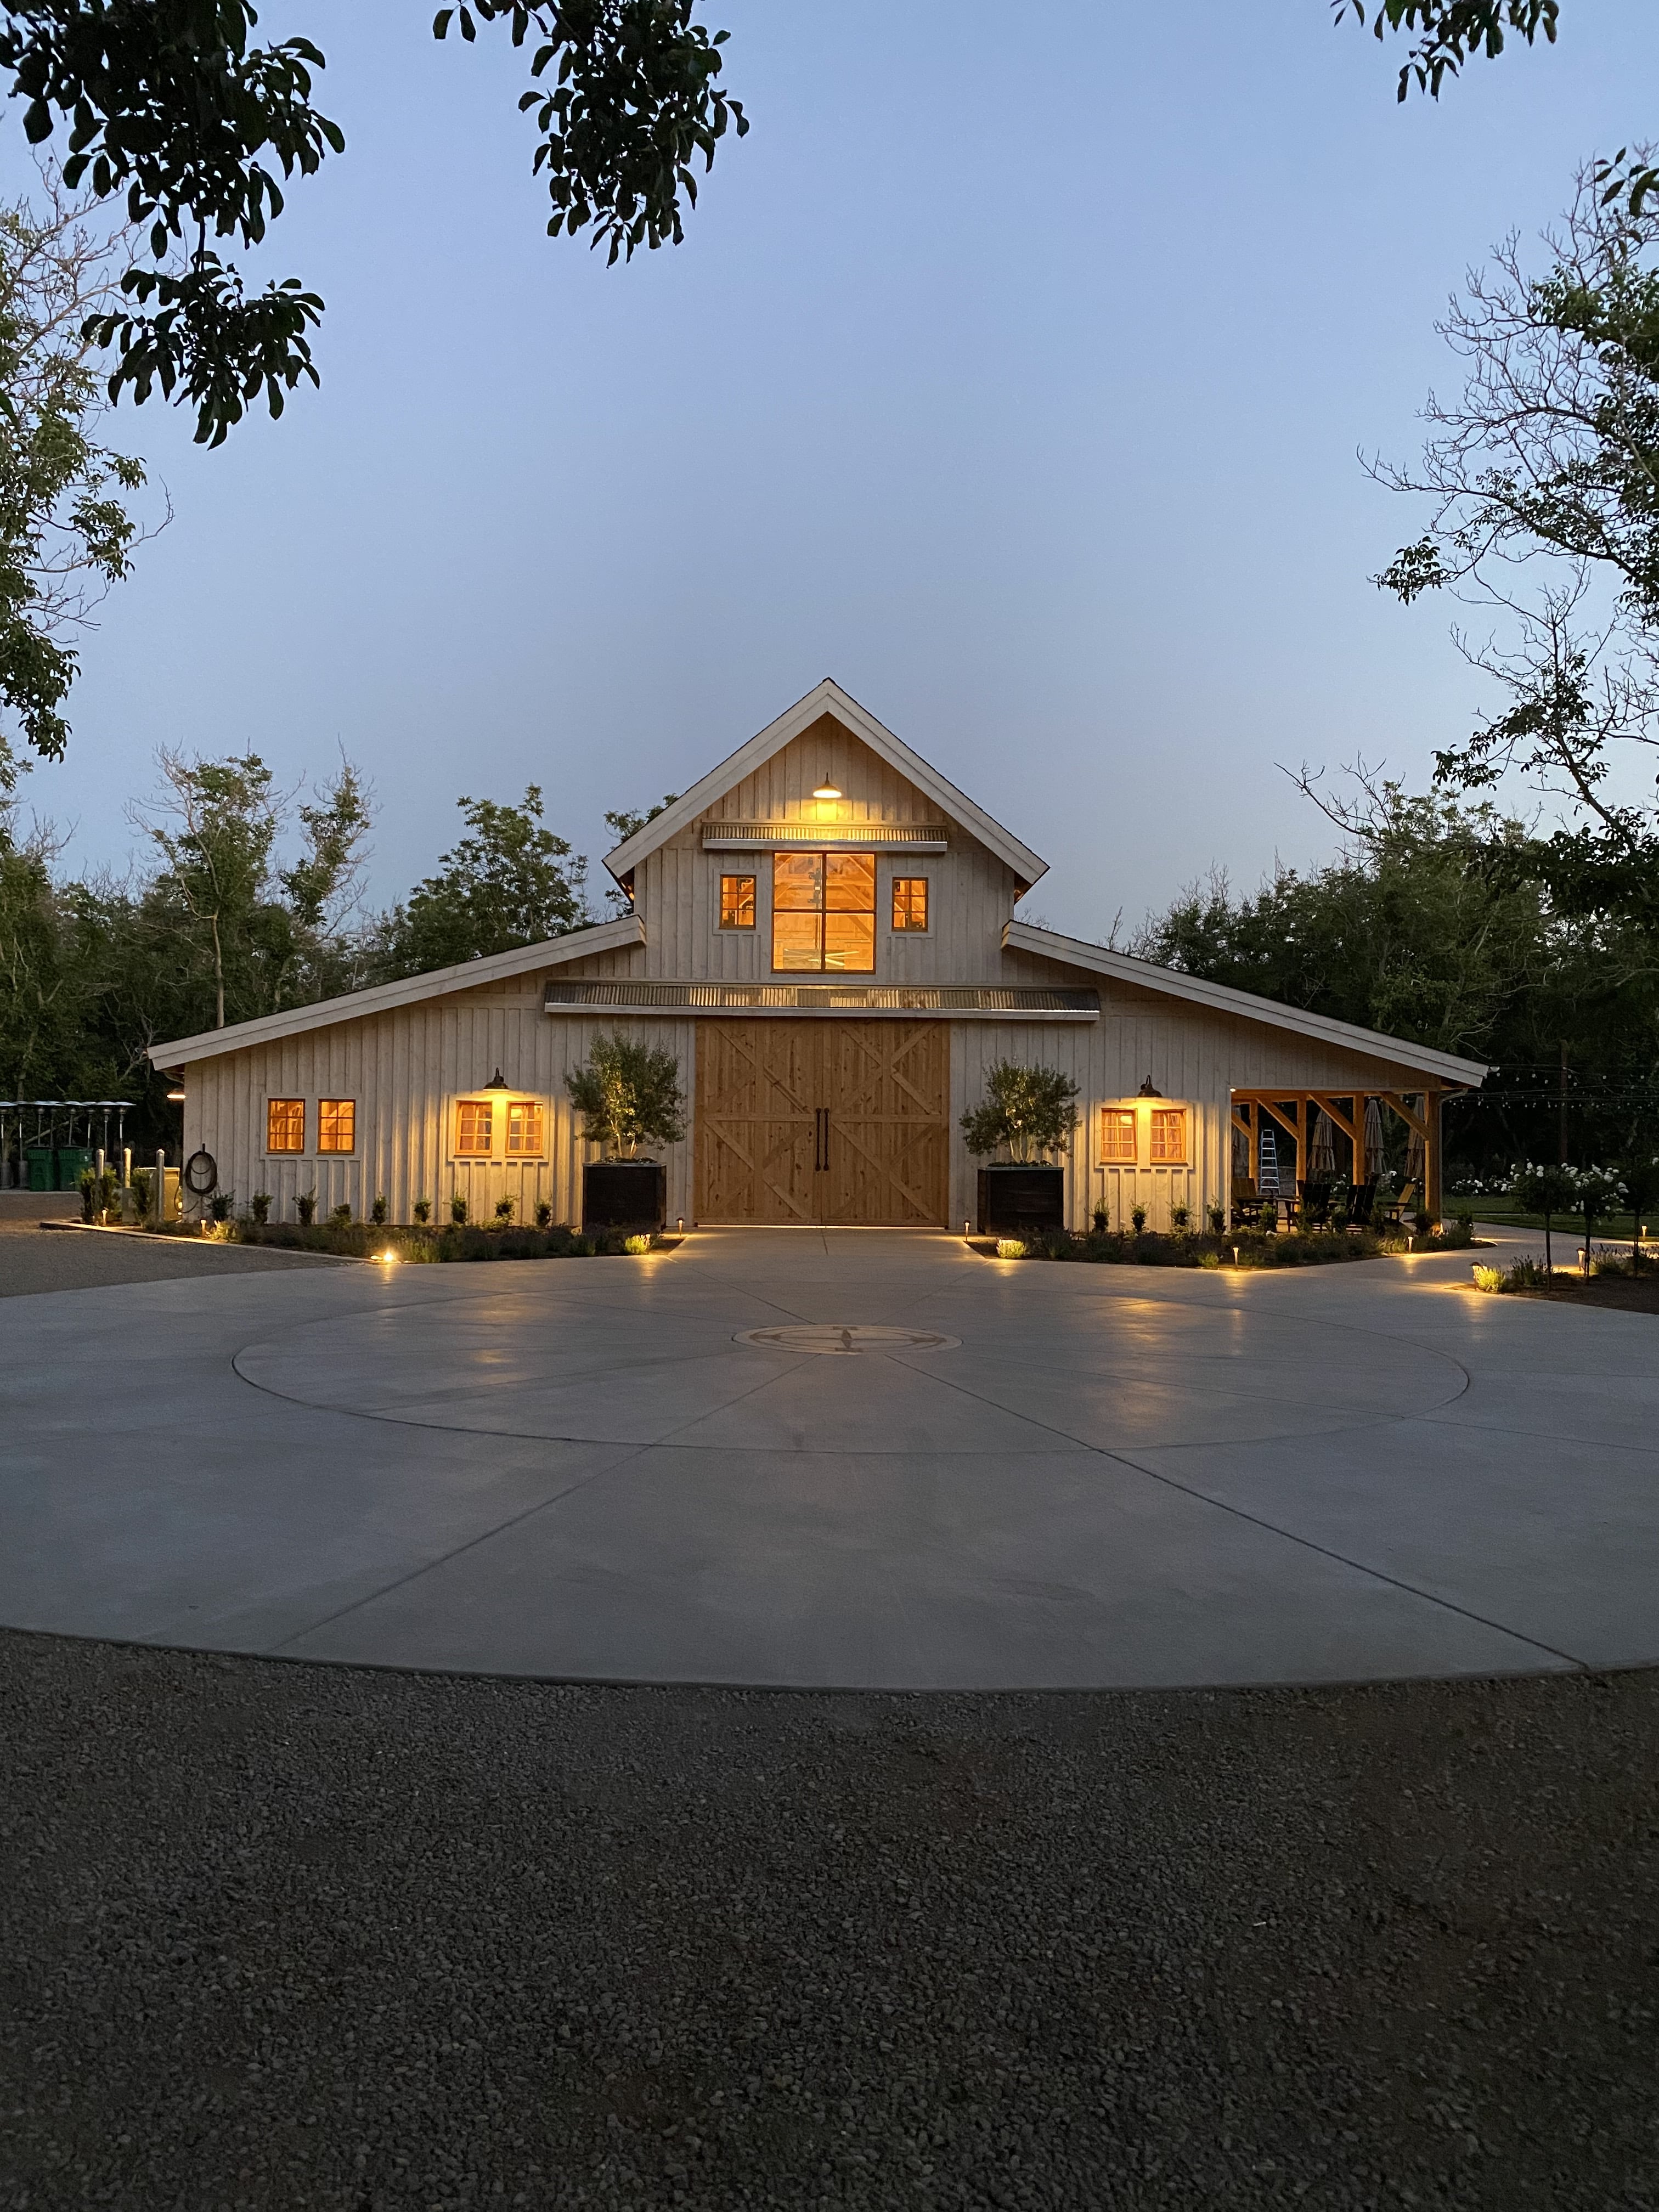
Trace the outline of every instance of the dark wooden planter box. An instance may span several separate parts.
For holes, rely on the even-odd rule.
[[[979,1233],[1017,1236],[1033,1231],[1064,1228],[1064,1169],[1059,1166],[1006,1165],[981,1169],[976,1176]]]
[[[659,1161],[600,1161],[583,1166],[582,1228],[586,1231],[605,1229],[639,1233],[660,1230],[665,1219],[666,1169]]]

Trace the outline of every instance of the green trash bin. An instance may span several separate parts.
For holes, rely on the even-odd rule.
[[[54,1150],[50,1146],[25,1147],[26,1184],[29,1192],[49,1192],[54,1188]]]
[[[57,1189],[62,1192],[78,1192],[81,1175],[94,1167],[94,1155],[91,1148],[79,1146],[58,1147],[56,1153]]]

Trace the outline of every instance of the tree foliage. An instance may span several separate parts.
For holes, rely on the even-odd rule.
[[[1563,910],[1527,859],[1540,848],[1524,823],[1500,814],[1487,800],[1462,806],[1443,793],[1413,797],[1395,784],[1361,775],[1351,799],[1332,798],[1304,772],[1303,783],[1343,831],[1334,860],[1308,872],[1280,868],[1254,893],[1236,896],[1223,874],[1190,887],[1133,937],[1134,955],[1344,1021],[1490,1063],[1493,1071],[1480,1094],[1453,1107],[1447,1138],[1450,1158],[1475,1173],[1498,1175],[1518,1149],[1547,1155],[1565,1142],[1574,1152],[1630,1158],[1659,1134],[1659,941],[1644,927]]]
[[[519,805],[463,796],[458,802],[470,833],[441,857],[437,872],[423,879],[379,925],[375,970],[386,979],[416,974],[550,939],[589,924],[586,860],[544,825],[542,787],[532,784]]]
[[[1005,1149],[1012,1160],[1028,1164],[1048,1154],[1065,1154],[1079,1117],[1074,1102],[1079,1085],[1061,1070],[1042,1066],[1029,1066],[1001,1059],[986,1070],[985,1097],[979,1106],[963,1112],[960,1125],[969,1152],[978,1158]]]
[[[159,795],[133,809],[133,818],[160,856],[161,870],[147,887],[143,906],[150,932],[173,937],[174,960],[204,961],[212,979],[215,1027],[319,996],[343,981],[338,925],[355,892],[369,818],[368,799],[356,772],[345,760],[318,804],[300,806],[301,851],[287,867],[276,866],[274,850],[288,825],[293,795],[276,792],[271,770],[257,754],[208,760],[164,749],[159,756]]]
[[[241,262],[262,246],[285,204],[284,187],[344,149],[343,131],[313,103],[324,54],[303,35],[262,46],[249,0],[9,0],[0,14],[0,60],[32,146],[65,141],[64,181],[123,210],[133,245],[115,301],[88,319],[88,333],[114,353],[109,392],[176,398],[195,410],[198,440],[216,446],[261,398],[275,416],[298,384],[319,381],[311,347],[324,302],[294,276],[250,285]],[[441,12],[432,27],[441,39],[453,21],[469,41],[481,22],[504,21],[516,47],[531,42],[531,88],[520,100],[538,134],[534,161],[554,204],[550,232],[592,230],[612,259],[683,237],[682,209],[696,201],[696,161],[709,167],[719,139],[747,121],[720,82],[725,33],[711,35],[692,19],[692,0],[575,0],[559,7],[472,0]]]
[[[67,197],[55,174],[46,173],[38,203],[21,199],[0,208],[0,704],[29,744],[46,757],[62,756],[69,732],[62,710],[78,665],[74,641],[108,587],[125,576],[139,529],[127,499],[145,483],[141,464],[100,444],[97,428],[107,405],[84,321],[108,295],[119,246],[95,235],[87,222],[88,203]]]
[[[566,1074],[566,1086],[573,1103],[583,1117],[583,1139],[600,1144],[609,1152],[631,1160],[638,1156],[641,1146],[678,1143],[684,1134],[684,1099],[678,1060],[672,1051],[617,1034],[602,1033],[593,1040],[586,1065]]]
[[[1466,62],[1480,53],[1494,59],[1504,51],[1507,33],[1513,32],[1531,46],[1540,35],[1553,45],[1557,34],[1559,0],[1372,0],[1369,17],[1377,40],[1401,30],[1417,39],[1400,71],[1396,97],[1403,102],[1413,84],[1437,99],[1445,77],[1456,76]],[[1337,22],[1352,16],[1363,27],[1369,19],[1365,0],[1332,0]]]
[[[1445,591],[1479,612],[1486,634],[1455,633],[1471,660],[1496,683],[1505,702],[1464,741],[1437,753],[1437,780],[1449,791],[1486,792],[1517,770],[1565,810],[1559,825],[1508,859],[1546,884],[1561,912],[1650,927],[1658,918],[1659,812],[1649,797],[1659,741],[1659,203],[1607,190],[1605,167],[1583,173],[1564,224],[1545,237],[1542,269],[1534,270],[1513,237],[1497,250],[1492,268],[1474,274],[1441,330],[1464,367],[1463,391],[1452,402],[1428,401],[1430,434],[1420,465],[1378,469],[1384,483],[1432,503],[1428,526],[1377,580],[1407,604],[1426,591]]]

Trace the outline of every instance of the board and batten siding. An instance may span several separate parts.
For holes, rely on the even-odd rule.
[[[860,823],[938,824],[941,809],[838,723],[827,716],[638,865],[634,879],[635,902],[647,927],[647,945],[611,958],[628,963],[610,972],[641,979],[754,982],[770,981],[772,854],[767,851],[704,851],[702,828],[722,822],[805,823],[843,836]],[[1000,932],[1012,910],[1019,885],[1007,866],[953,823],[947,852],[877,854],[877,983],[975,984],[1005,980]],[[890,927],[893,877],[920,875],[929,880],[929,928],[924,933],[894,933]],[[757,919],[752,931],[722,931],[719,927],[719,878],[732,872],[757,877]],[[826,774],[844,793],[827,822],[810,793]]]
[[[952,1024],[951,1116],[954,1130],[963,1113],[982,1102],[988,1069],[998,1060],[1060,1068],[1078,1082],[1079,1119],[1067,1165],[1067,1216],[1072,1228],[1085,1229],[1096,1202],[1108,1203],[1115,1228],[1127,1226],[1130,1206],[1145,1203],[1152,1228],[1168,1228],[1173,1204],[1188,1204],[1198,1225],[1209,1202],[1228,1204],[1231,1195],[1231,1091],[1279,1083],[1292,1088],[1421,1091],[1424,1078],[1410,1067],[1153,993],[1098,981],[1102,1018],[1091,1024],[962,1022]],[[1165,1103],[1187,1106],[1190,1115],[1188,1165],[1184,1168],[1111,1166],[1102,1159],[1101,1107],[1134,1099],[1149,1078]],[[976,1163],[954,1139],[950,1218],[952,1224],[975,1218]],[[1024,956],[1009,955],[1010,966],[1020,981],[1083,981],[1081,972]]]
[[[275,1042],[188,1064],[185,1073],[185,1150],[204,1146],[216,1158],[221,1189],[232,1192],[239,1211],[257,1191],[271,1194],[273,1219],[295,1222],[299,1195],[315,1190],[319,1219],[342,1202],[363,1218],[378,1194],[386,1197],[392,1219],[408,1223],[416,1198],[429,1198],[436,1221],[447,1220],[452,1192],[465,1195],[473,1220],[489,1220],[500,1198],[513,1196],[524,1219],[545,1200],[557,1222],[580,1220],[580,1168],[599,1149],[580,1140],[564,1076],[584,1060],[599,1031],[629,1033],[677,1052],[689,1101],[696,1070],[692,1023],[545,1013],[540,975],[339,1023]],[[541,1161],[458,1162],[453,1156],[455,1102],[487,1086],[498,1067],[512,1091],[541,1099],[547,1112],[547,1153]],[[305,1099],[307,1151],[296,1156],[265,1152],[267,1099],[294,1097]],[[357,1145],[351,1156],[318,1153],[318,1100],[326,1097],[356,1101]],[[666,1149],[669,1218],[690,1214],[692,1146],[687,1139]]]

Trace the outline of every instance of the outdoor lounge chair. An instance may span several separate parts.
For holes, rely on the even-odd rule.
[[[1309,1180],[1298,1182],[1298,1224],[1304,1227],[1324,1226],[1328,1224],[1331,1209],[1332,1185],[1328,1180]]]
[[[1398,1196],[1384,1203],[1379,1210],[1384,1222],[1392,1226],[1399,1226],[1408,1215],[1415,1215],[1419,1188],[1414,1182],[1405,1185]]]
[[[1371,1177],[1351,1188],[1348,1194],[1347,1218],[1352,1224],[1362,1227],[1370,1226],[1375,1206],[1378,1177]]]

